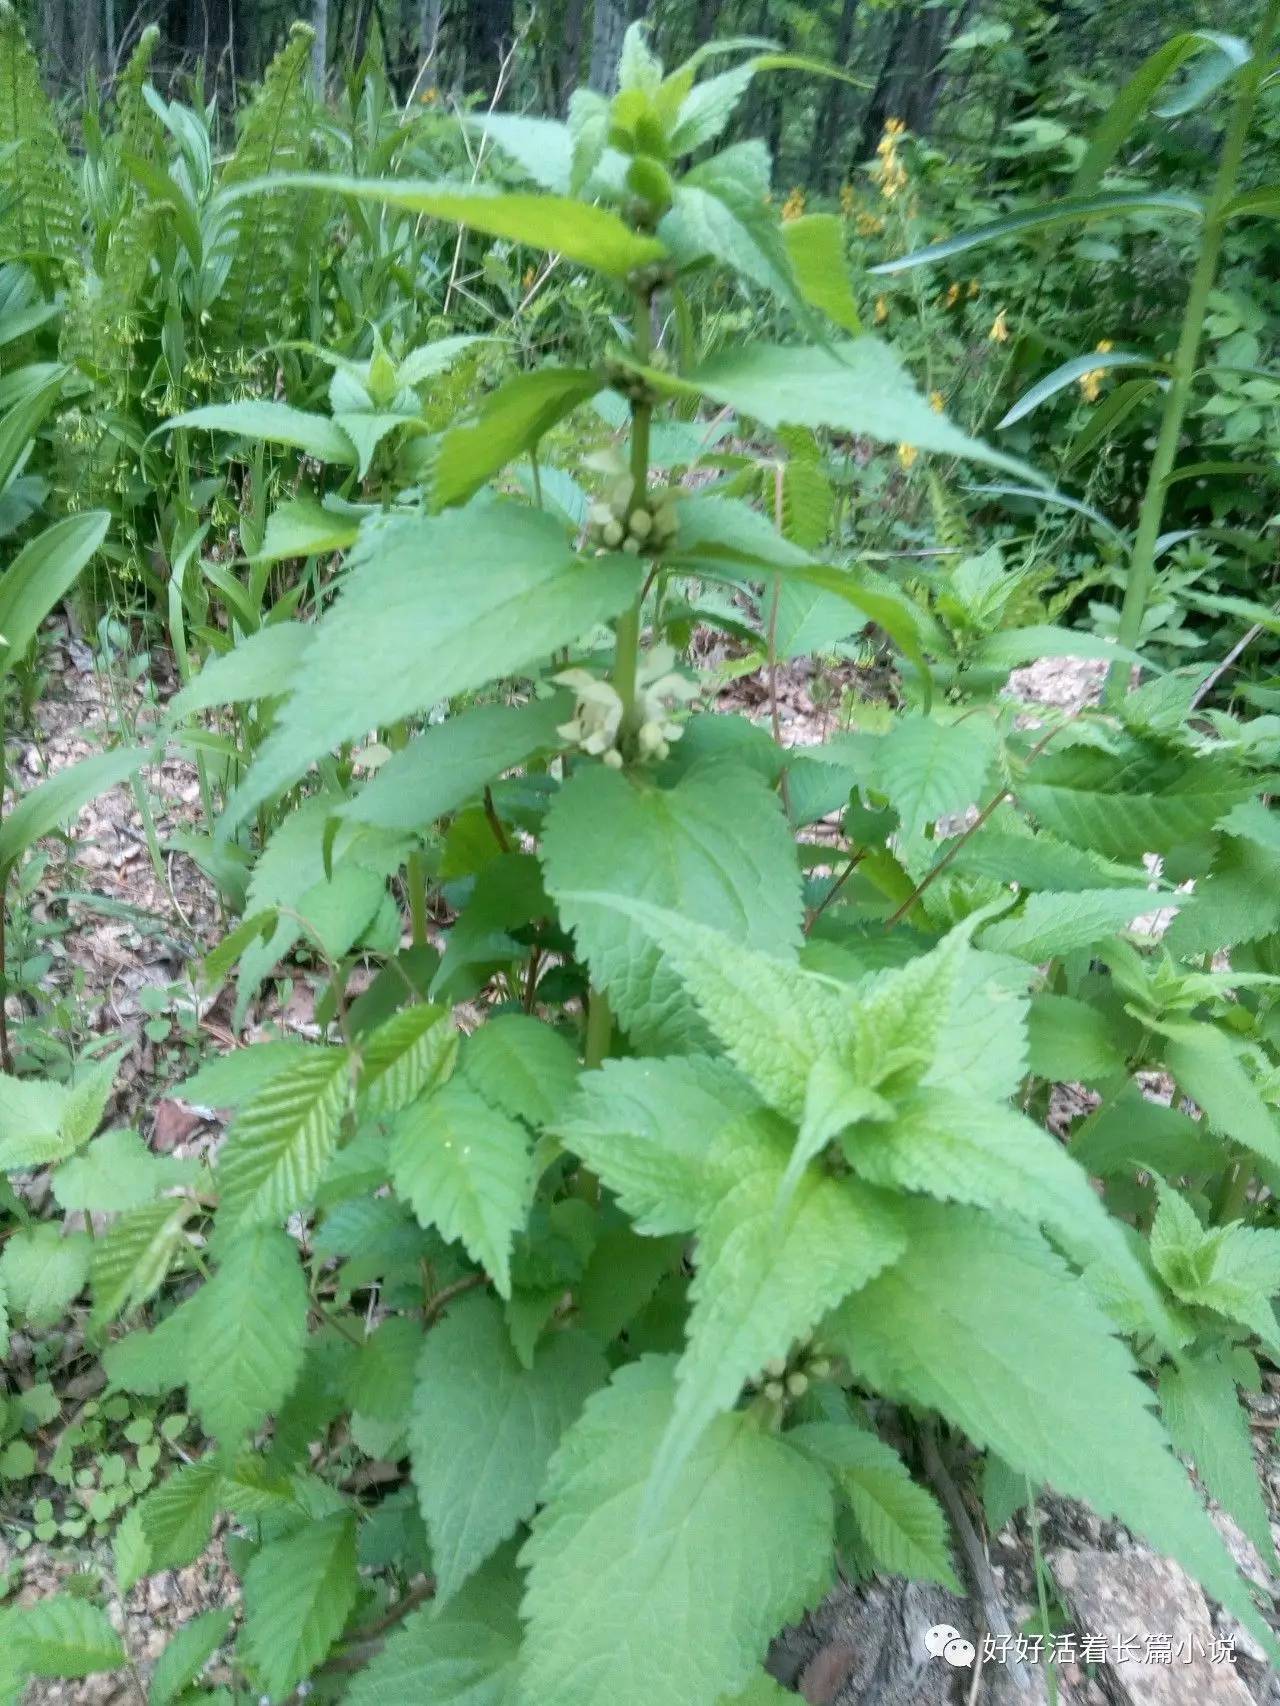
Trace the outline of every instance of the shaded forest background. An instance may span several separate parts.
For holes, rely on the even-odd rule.
[[[743,115],[743,131],[767,134],[785,178],[829,188],[871,152],[887,115],[900,116],[917,135],[996,144],[1003,128],[1032,112],[1044,92],[1069,101],[1073,82],[1117,81],[1175,29],[1195,27],[1248,31],[1255,0],[869,0],[217,0],[27,0],[21,11],[52,91],[66,95],[110,82],[149,23],[159,25],[163,42],[153,66],[161,83],[201,72],[203,97],[233,106],[239,84],[257,80],[294,19],[303,14],[315,29],[316,79],[339,80],[372,53],[382,60],[397,98],[491,101],[496,91],[504,108],[562,114],[573,89],[584,83],[608,93],[624,29],[637,18],[649,21],[658,53],[671,64],[699,46],[737,34],[765,35],[790,51],[826,58],[859,79],[859,86],[762,79],[752,109]]]

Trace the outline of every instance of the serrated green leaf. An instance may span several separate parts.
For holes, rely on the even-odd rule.
[[[509,1555],[495,1559],[442,1608],[427,1607],[413,1613],[388,1639],[382,1651],[358,1675],[345,1698],[348,1706],[468,1706],[519,1706],[523,1698],[520,1661],[521,1628],[518,1611],[522,1580]]]
[[[460,1241],[474,1260],[488,1272],[501,1296],[510,1297],[510,1255],[512,1238],[526,1218],[533,1183],[528,1138],[524,1128],[456,1079],[406,1110],[398,1117],[390,1151],[391,1173],[400,1197],[411,1204],[422,1226],[435,1227],[447,1239]]]
[[[101,1608],[71,1593],[61,1593],[14,1610],[4,1621],[3,1636],[20,1668],[37,1677],[81,1677],[122,1666],[126,1655],[118,1635]]]
[[[937,1581],[954,1593],[962,1592],[950,1557],[950,1533],[944,1513],[931,1494],[914,1481],[898,1454],[870,1431],[849,1425],[813,1422],[787,1432],[787,1442],[811,1455],[832,1473],[855,1518],[860,1533],[879,1569],[913,1579]]]
[[[358,532],[358,516],[329,509],[315,499],[302,497],[289,499],[277,506],[268,518],[261,548],[252,558],[256,564],[327,554],[348,549],[354,542]]]
[[[309,1053],[309,1045],[295,1040],[276,1040],[248,1045],[209,1060],[191,1077],[183,1081],[173,1093],[189,1103],[216,1109],[236,1107],[250,1099],[271,1079]]]
[[[605,899],[609,894],[662,906],[688,920],[731,933],[737,943],[783,956],[799,946],[801,919],[799,874],[791,838],[777,797],[758,775],[730,763],[692,772],[668,790],[642,785],[601,765],[579,769],[558,796],[546,820],[541,852],[548,892],[559,902],[562,918],[636,1048],[649,1052],[686,1051],[699,1046],[698,1031],[675,975],[648,934]],[[588,900],[575,891],[605,891]]]
[[[149,1570],[149,1551],[137,1504],[131,1506],[117,1527],[112,1539],[112,1554],[117,1590],[122,1596],[127,1595]]]
[[[170,1638],[153,1669],[149,1694],[149,1706],[169,1706],[197,1680],[209,1660],[228,1637],[235,1615],[233,1608],[205,1612],[182,1625]]]
[[[782,234],[798,287],[803,298],[845,331],[857,335],[863,330],[849,281],[843,227],[836,215],[812,214],[784,223]]]
[[[0,1253],[0,1276],[14,1317],[37,1329],[51,1326],[61,1318],[71,1301],[81,1292],[88,1278],[92,1247],[86,1233],[74,1233],[64,1237],[59,1225],[43,1224],[12,1230]]]
[[[408,1414],[414,1387],[414,1373],[424,1342],[421,1324],[405,1316],[388,1316],[362,1344],[348,1374],[347,1391],[352,1410],[381,1422],[402,1424]]]
[[[580,1071],[576,1052],[566,1038],[541,1021],[519,1014],[505,1014],[488,1021],[466,1042],[460,1077],[510,1118],[523,1118],[538,1128],[553,1125],[564,1111],[576,1087]]]
[[[594,370],[547,367],[512,378],[480,404],[473,420],[460,420],[443,434],[436,450],[430,481],[431,505],[438,510],[466,501],[507,464],[534,448],[547,431],[602,388],[605,378]]]
[[[356,467],[357,453],[348,435],[327,416],[309,413],[278,401],[250,399],[234,403],[209,405],[185,412],[164,422],[155,433],[192,429],[231,434],[235,436],[294,448],[324,464],[341,467]]]
[[[317,190],[370,201],[462,225],[510,241],[552,251],[611,276],[623,278],[636,268],[661,260],[666,252],[660,242],[634,232],[618,215],[602,207],[561,196],[502,192],[486,185],[438,183],[409,177],[380,180],[312,174],[290,174],[244,187],[238,194],[257,194],[290,190]]]
[[[343,817],[393,830],[418,830],[464,803],[487,783],[544,747],[558,747],[562,741],[555,730],[569,715],[566,699],[560,697],[517,705],[477,705],[426,729],[390,758],[353,798],[338,808]]]
[[[83,1153],[64,1162],[54,1174],[52,1186],[54,1197],[65,1212],[87,1211],[120,1213],[153,1201],[163,1191],[192,1183],[198,1171],[198,1162],[154,1154],[134,1131],[111,1131],[90,1143]]]
[[[1064,894],[1032,893],[1015,915],[984,925],[980,938],[983,949],[1018,957],[1037,964],[1053,957],[1100,944],[1140,916],[1177,902],[1171,897],[1144,890],[1096,890]]]
[[[206,709],[270,699],[282,694],[300,664],[311,637],[309,628],[301,622],[279,622],[242,637],[231,651],[207,660],[197,675],[168,703],[167,716],[170,723]]]
[[[726,1063],[700,1055],[658,1060],[615,1060],[580,1078],[578,1091],[557,1126],[557,1134],[613,1191],[639,1231],[654,1236],[693,1229],[707,1197],[709,1150],[723,1127],[758,1108],[758,1099],[744,1079]]]
[[[419,1004],[402,1009],[361,1042],[357,1099],[361,1110],[377,1117],[398,1113],[424,1092],[435,1087],[451,1074],[458,1047],[458,1037],[446,1009],[429,1004]]]
[[[181,1568],[193,1562],[210,1543],[221,1496],[222,1470],[213,1456],[182,1466],[149,1492],[137,1507],[146,1549],[146,1574],[160,1569]]]
[[[849,1358],[856,1376],[884,1392],[937,1410],[980,1446],[993,1448],[1016,1470],[1118,1517],[1180,1563],[1270,1646],[1271,1638],[1151,1411],[1128,1354],[1082,1287],[1040,1240],[1002,1219],[978,1211],[916,1200],[902,1207],[909,1219],[907,1255],[870,1285],[849,1297],[825,1326],[823,1335]],[[1052,1409],[1043,1402],[1046,1390],[1055,1394]]]
[[[946,724],[924,715],[910,714],[896,721],[891,731],[879,741],[874,768],[874,787],[887,796],[899,814],[904,835],[914,836],[941,817],[956,815],[978,801],[999,745],[992,724],[975,716],[959,723]]]
[[[258,1227],[240,1231],[222,1246],[219,1272],[199,1290],[187,1307],[189,1335],[187,1377],[191,1399],[209,1434],[228,1444],[237,1443],[287,1398],[301,1370],[307,1332],[308,1293],[296,1245],[284,1232]]]
[[[1084,1001],[1068,996],[1043,992],[1032,996],[1029,1012],[1029,1068],[1034,1074],[1054,1082],[1093,1082],[1112,1078],[1124,1065],[1124,1054],[1115,1041],[1114,1030],[1103,1012]]]
[[[670,1424],[674,1400],[673,1368],[667,1359],[648,1358],[624,1368],[588,1404],[554,1459],[543,1505],[520,1559],[527,1568],[525,1671],[526,1697],[567,1706],[709,1706],[757,1680],[760,1656],[777,1630],[817,1600],[829,1577],[832,1541],[830,1492],[823,1473],[744,1414],[716,1418],[677,1477],[663,1522],[645,1525],[640,1516],[656,1450]]]
[[[1159,1379],[1161,1414],[1176,1448],[1191,1459],[1206,1490],[1232,1515],[1257,1548],[1262,1559],[1271,1567],[1275,1554],[1269,1519],[1255,1467],[1248,1419],[1239,1402],[1231,1369],[1224,1355],[1207,1352],[1161,1368]]]
[[[103,1349],[102,1355],[103,1367],[111,1384],[123,1390],[149,1396],[159,1396],[174,1390],[184,1384],[190,1316],[181,1308],[168,1316],[149,1332],[138,1328]]]
[[[310,1202],[337,1140],[341,1118],[351,1093],[350,1062],[345,1049],[316,1049],[273,1077],[251,1098],[234,1120],[218,1158],[217,1175],[222,1215],[227,1222],[248,1225],[278,1222]]]
[[[432,517],[380,516],[366,521],[348,563],[342,594],[314,627],[314,636],[272,733],[259,750],[252,772],[229,802],[228,828],[304,772],[308,765],[346,741],[363,738],[371,727],[395,722],[541,660],[634,602],[642,571],[635,561],[619,554],[586,560],[573,553],[558,522],[512,502],[496,501]]]
[[[61,1158],[75,1147],[73,1140],[64,1133],[63,1124],[68,1098],[66,1087],[50,1081],[35,1079],[19,1079],[0,1072],[0,1170],[14,1171],[41,1166]]]
[[[245,1612],[242,1646],[266,1692],[277,1699],[287,1694],[322,1661],[345,1624],[358,1590],[354,1515],[337,1515],[312,1523],[292,1535],[264,1546],[245,1571],[243,1586]]]
[[[1210,1023],[1183,1023],[1162,1026],[1167,1041],[1164,1052],[1166,1065],[1183,1091],[1200,1105],[1210,1126],[1274,1164],[1280,1166],[1280,1128],[1275,1111],[1265,1103],[1243,1065],[1236,1047],[1226,1033]]]
[[[550,1458],[565,1430],[575,1421],[590,1394],[604,1383],[608,1371],[599,1348],[583,1333],[555,1332],[542,1339],[528,1369],[516,1358],[500,1309],[488,1299],[470,1299],[430,1332],[422,1354],[410,1425],[414,1480],[431,1541],[440,1601],[448,1600],[463,1583],[535,1510]]]
[[[95,1320],[106,1321],[137,1308],[157,1292],[186,1242],[185,1228],[198,1206],[189,1198],[168,1198],[122,1215],[93,1247],[91,1274]]]
[[[788,1127],[771,1115],[757,1115],[726,1127],[717,1143],[711,1166],[721,1181],[713,1204],[699,1226],[687,1349],[676,1370],[676,1398],[670,1426],[654,1460],[652,1497],[657,1508],[714,1416],[732,1406],[746,1382],[774,1358],[785,1357],[795,1341],[812,1328],[849,1292],[862,1286],[899,1257],[906,1246],[889,1201],[849,1180],[836,1180],[810,1171],[797,1181],[789,1204],[779,1213],[779,1198],[792,1141]]]

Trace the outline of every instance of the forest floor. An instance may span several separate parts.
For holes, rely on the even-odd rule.
[[[814,1706],[924,1706],[1052,1700],[1043,1666],[1030,1664],[1020,1693],[1016,1666],[993,1655],[981,1663],[982,1639],[1005,1620],[1014,1632],[1044,1628],[1037,1609],[1041,1582],[1046,1584],[1055,1636],[1074,1639],[1078,1657],[1054,1665],[1055,1697],[1066,1706],[1280,1706],[1280,1680],[1255,1643],[1176,1568],[1085,1508],[1052,1495],[1039,1499],[1036,1537],[1024,1511],[986,1537],[975,1511],[973,1539],[991,1565],[986,1599],[955,1600],[938,1591],[879,1586],[839,1589],[815,1617],[777,1643],[775,1672]],[[155,1015],[222,928],[216,891],[187,855],[166,851],[157,871],[136,799],[127,786],[105,795],[85,812],[64,856],[51,861],[31,902],[32,920],[65,923],[49,980],[74,999],[81,1035],[113,1035],[129,1045],[111,1118],[135,1126],[158,1152],[197,1156],[217,1146],[223,1127],[216,1113],[163,1093],[192,1072],[200,1055],[234,1045],[225,997],[201,1008],[170,1037],[156,1039]],[[235,1602],[237,1584],[217,1542],[201,1561],[146,1578],[109,1608],[134,1663],[134,1672],[34,1685],[27,1698],[44,1706],[91,1706],[145,1701],[149,1666],[177,1628],[202,1611]],[[85,647],[64,635],[37,712],[38,729],[16,756],[16,773],[32,781],[84,755],[141,709],[141,689],[106,684]],[[106,1542],[12,1547],[14,1498],[31,1501],[31,1483],[7,1483],[0,1505],[0,1574],[21,1601],[43,1597],[72,1575],[93,1570],[112,1580]],[[769,724],[774,709],[784,745],[822,740],[832,713],[815,707],[811,668],[780,668],[773,691],[759,675],[733,682],[718,702]],[[1009,691],[1029,704],[1073,710],[1097,698],[1100,665],[1046,659],[1012,677]],[[199,784],[193,767],[175,759],[149,771],[146,784],[158,845],[200,821]],[[1273,1444],[1280,1425],[1280,1379],[1249,1401],[1253,1439],[1276,1538],[1280,1542],[1280,1463]],[[299,971],[284,1002],[263,1003],[249,1033],[313,1035],[316,987]],[[1269,1616],[1275,1612],[1280,1582],[1231,1519],[1218,1513],[1218,1525]],[[979,1651],[974,1667],[955,1669],[923,1653],[923,1630],[935,1622],[951,1622]],[[95,1373],[78,1374],[82,1341],[68,1334],[65,1364],[43,1373],[81,1398],[94,1392]],[[15,1334],[8,1370],[24,1385],[36,1348]],[[1080,1087],[1060,1088],[1063,1123],[1083,1105]],[[825,703],[854,677],[854,666],[843,666],[821,697]],[[1090,1664],[1088,1641],[1103,1642],[1111,1663]],[[1037,1580],[1036,1541],[1045,1567]]]

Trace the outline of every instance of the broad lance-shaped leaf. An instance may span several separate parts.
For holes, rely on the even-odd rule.
[[[347,434],[327,416],[309,413],[280,402],[265,400],[247,400],[235,403],[209,405],[183,413],[163,423],[152,435],[183,429],[198,429],[229,434],[293,448],[328,465],[354,467],[358,459],[356,450]]]
[[[856,1378],[891,1396],[936,1410],[979,1445],[996,1451],[1012,1468],[1123,1521],[1179,1562],[1273,1652],[1279,1651],[1152,1413],[1131,1359],[1081,1285],[1037,1236],[985,1212],[913,1199],[902,1205],[908,1241],[906,1253],[895,1265],[845,1301],[823,1327],[824,1338],[849,1358]]]
[[[330,509],[310,498],[289,499],[276,507],[268,518],[262,545],[251,560],[257,564],[324,554],[349,549],[358,535],[359,515],[336,509]]]
[[[604,1384],[609,1371],[599,1348],[585,1333],[553,1332],[542,1339],[528,1369],[516,1357],[501,1310],[489,1299],[469,1299],[429,1332],[419,1363],[417,1386],[409,1418],[414,1479],[431,1542],[439,1603],[446,1602],[535,1509],[553,1450],[592,1392]]]
[[[880,1570],[919,1580],[936,1580],[953,1592],[961,1592],[950,1557],[949,1527],[942,1509],[930,1493],[914,1481],[899,1455],[871,1431],[845,1423],[810,1423],[788,1431],[787,1442],[804,1451],[828,1469],[853,1513],[862,1538]]]
[[[462,1057],[461,1076],[489,1102],[513,1119],[522,1119],[534,1127],[552,1127],[572,1097],[581,1071],[575,1047],[559,1032],[531,1016],[508,1013],[488,1021],[468,1039]]]
[[[65,1314],[68,1306],[83,1288],[88,1277],[93,1247],[86,1233],[64,1234],[58,1225],[46,1223],[11,1230],[0,1253],[0,1284],[4,1287],[11,1315],[36,1329],[51,1327]]]
[[[489,782],[544,748],[559,748],[561,741],[556,727],[569,719],[572,706],[566,694],[517,706],[479,704],[426,729],[388,759],[353,798],[335,809],[345,818],[394,830],[416,830],[457,808]]]
[[[1000,745],[992,724],[972,716],[962,723],[946,724],[928,716],[911,714],[899,719],[877,745],[873,767],[874,785],[898,811],[904,835],[913,837],[940,817],[958,814],[978,801]]]
[[[272,734],[263,744],[249,777],[234,796],[224,822],[228,831],[262,801],[299,777],[309,765],[343,743],[364,737],[373,725],[388,725],[538,662],[632,604],[644,570],[622,553],[584,560],[573,553],[558,522],[510,501],[495,501],[433,517],[379,517],[365,523],[348,563],[343,592],[318,624]]]
[[[748,349],[717,354],[683,377],[646,369],[646,377],[661,390],[675,394],[698,394],[770,426],[825,427],[891,444],[908,443],[919,450],[989,465],[1041,486],[1047,483],[1025,464],[969,436],[932,408],[892,349],[875,336],[868,334],[828,346],[788,346],[753,343]]]
[[[123,1666],[126,1656],[118,1634],[101,1608],[69,1592],[50,1596],[3,1614],[0,1624],[0,1647],[16,1660],[19,1670],[32,1676],[77,1678]]]
[[[1266,1104],[1245,1069],[1235,1043],[1213,1023],[1201,1022],[1161,1026],[1168,1040],[1164,1051],[1165,1063],[1181,1089],[1201,1107],[1209,1125],[1275,1165],[1280,1165],[1280,1127],[1275,1110]]]
[[[225,1239],[220,1246],[220,1265],[213,1279],[205,1283],[185,1307],[188,1316],[187,1379],[191,1399],[208,1433],[227,1445],[237,1444],[289,1395],[301,1369],[307,1331],[308,1294],[296,1244],[284,1232],[258,1226]]]
[[[709,1198],[711,1150],[724,1127],[758,1110],[759,1100],[747,1082],[726,1062],[706,1056],[691,1055],[660,1060],[614,1059],[579,1079],[579,1090],[555,1128],[564,1145],[582,1158],[616,1196],[638,1231],[653,1237],[689,1231],[696,1225]]]
[[[695,769],[670,789],[657,789],[599,765],[579,769],[558,795],[546,820],[541,853],[548,892],[557,902],[597,985],[606,991],[616,1015],[637,1048],[648,1052],[685,1051],[700,1044],[679,984],[653,937],[628,917],[622,899],[664,906],[680,932],[690,919],[716,926],[735,942],[782,956],[794,954],[801,940],[802,904],[794,846],[777,796],[759,775],[733,764]]]
[[[249,1224],[276,1223],[310,1202],[337,1139],[341,1117],[351,1093],[351,1064],[344,1049],[316,1049],[270,1079],[237,1115],[219,1155],[216,1175],[224,1223]]]
[[[186,1693],[191,1684],[197,1681],[205,1666],[229,1635],[235,1615],[234,1607],[205,1612],[181,1625],[170,1638],[153,1669],[148,1706],[167,1706]]]
[[[604,376],[591,369],[543,368],[515,377],[481,402],[473,421],[465,420],[448,428],[437,444],[430,480],[431,505],[438,510],[467,500],[508,463],[532,449],[549,429],[603,387]]]
[[[500,192],[486,185],[441,183],[409,178],[379,180],[316,174],[287,174],[236,188],[237,196],[305,190],[317,190],[374,202],[470,227],[492,236],[554,252],[606,274],[623,278],[636,269],[664,259],[666,251],[658,240],[637,233],[611,210],[563,196]]]
[[[818,1600],[830,1577],[832,1539],[831,1495],[825,1474],[747,1414],[721,1415],[711,1424],[677,1476],[661,1523],[644,1523],[641,1512],[656,1450],[670,1424],[675,1399],[670,1359],[648,1357],[621,1369],[563,1438],[521,1559],[530,1572],[523,1610],[528,1626],[524,1654],[525,1699],[563,1706],[711,1706],[756,1682],[765,1649],[777,1630]]]
[[[891,1120],[857,1126],[844,1141],[845,1153],[860,1176],[875,1185],[919,1192],[944,1200],[975,1205],[1044,1226],[1081,1266],[1098,1263],[1140,1308],[1150,1330],[1172,1348],[1180,1337],[1144,1264],[1131,1245],[1125,1227],[1107,1212],[1085,1172],[1057,1139],[1012,1108],[984,1103],[942,1088],[921,1088],[902,1101]]]
[[[525,1129],[468,1086],[455,1080],[405,1110],[398,1118],[390,1152],[391,1173],[400,1197],[411,1204],[422,1226],[434,1226],[447,1239],[460,1241],[474,1260],[487,1271],[501,1295],[510,1297],[510,1254],[513,1237],[526,1218],[533,1182],[528,1137]]]
[[[790,1130],[773,1115],[762,1114],[726,1127],[717,1144],[711,1168],[721,1181],[709,1213],[699,1226],[687,1348],[677,1369],[675,1410],[654,1462],[650,1512],[656,1521],[701,1435],[717,1414],[732,1407],[745,1383],[774,1358],[785,1357],[795,1341],[812,1328],[845,1296],[867,1283],[902,1254],[905,1244],[890,1201],[850,1180],[836,1180],[811,1171],[797,1182],[791,1201],[779,1215],[779,1194],[792,1142]]]
[[[251,1561],[244,1575],[244,1649],[266,1692],[277,1700],[287,1695],[322,1661],[341,1632],[355,1600],[359,1584],[356,1561],[356,1529],[355,1516],[347,1513],[312,1522],[288,1537],[268,1543]]]
[[[150,1491],[137,1507],[146,1547],[148,1573],[163,1569],[181,1568],[191,1563],[208,1546],[220,1503],[222,1469],[215,1453],[177,1469]]]
[[[208,708],[273,698],[284,692],[298,667],[312,635],[306,624],[284,621],[265,627],[240,639],[231,650],[206,662],[198,674],[170,702],[165,715],[172,722]]]
[[[42,837],[67,826],[91,800],[135,774],[153,756],[147,748],[120,749],[98,753],[55,772],[51,777],[22,795],[0,824],[0,874],[9,871],[23,854]]]
[[[196,1211],[197,1204],[190,1198],[167,1198],[122,1215],[94,1245],[92,1269],[95,1320],[102,1322],[136,1308],[157,1292],[187,1241],[185,1225]]]
[[[23,659],[43,620],[73,586],[76,579],[103,542],[112,518],[106,511],[90,511],[64,518],[43,530],[22,549],[0,577],[0,681]]]
[[[1176,1449],[1190,1457],[1205,1488],[1239,1523],[1269,1568],[1274,1568],[1275,1552],[1270,1524],[1255,1465],[1248,1421],[1239,1401],[1231,1365],[1224,1354],[1206,1353],[1160,1369],[1159,1390],[1162,1416]]]

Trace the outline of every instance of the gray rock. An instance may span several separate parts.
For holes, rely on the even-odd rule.
[[[1094,1637],[1107,1644],[1107,1662],[1102,1674],[1109,1693],[1124,1706],[1252,1706],[1254,1699],[1230,1662],[1210,1662],[1214,1633],[1204,1594],[1176,1564],[1137,1544],[1120,1552],[1056,1550],[1047,1560],[1084,1637]],[[1172,1659],[1160,1657],[1164,1640],[1170,1644]]]

